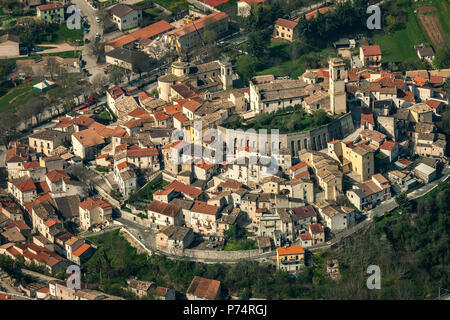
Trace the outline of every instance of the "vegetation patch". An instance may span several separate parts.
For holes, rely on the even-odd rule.
[[[293,106],[268,114],[265,113],[259,114],[252,120],[245,122],[243,120],[239,115],[234,115],[229,118],[228,121],[223,124],[224,127],[230,129],[241,129],[245,130],[252,129],[256,130],[263,129],[278,129],[281,134],[310,130],[328,124],[334,119],[323,110],[319,110],[311,114],[306,113],[300,105]]]

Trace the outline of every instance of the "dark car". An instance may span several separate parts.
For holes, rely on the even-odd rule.
[[[86,44],[90,43],[90,41],[87,37],[84,41]]]

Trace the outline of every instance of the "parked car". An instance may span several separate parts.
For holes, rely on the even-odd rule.
[[[98,24],[101,20],[100,19],[100,18],[96,16],[95,19]]]
[[[85,44],[91,43],[90,42],[90,41],[87,37],[84,42],[85,42]]]

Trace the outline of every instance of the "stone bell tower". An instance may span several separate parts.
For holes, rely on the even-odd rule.
[[[330,106],[330,112],[334,114],[347,113],[346,103],[346,99],[345,84],[346,75],[345,64],[343,60],[339,58],[331,58],[329,61],[329,84]]]

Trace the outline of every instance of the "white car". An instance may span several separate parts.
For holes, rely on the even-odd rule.
[[[98,24],[101,20],[100,19],[100,18],[96,16],[95,19]]]

